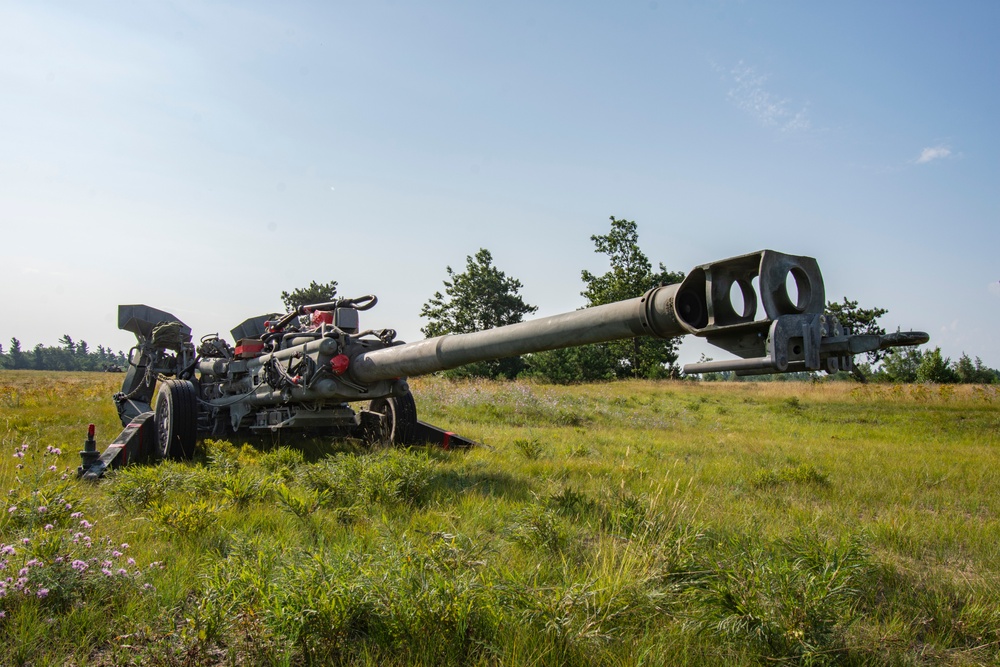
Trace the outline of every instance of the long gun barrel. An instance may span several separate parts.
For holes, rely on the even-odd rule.
[[[743,358],[737,360],[688,364],[685,373],[732,371],[743,373],[771,373],[795,370],[851,370],[854,354],[901,345],[917,345],[929,340],[923,332],[898,333],[885,336],[858,336],[846,331],[834,317],[824,315],[825,292],[819,267],[815,259],[766,250],[695,267],[681,283],[654,288],[640,297],[474,333],[446,335],[414,343],[363,352],[351,360],[351,376],[360,383],[425,374],[487,360],[641,336],[665,338],[694,334]],[[764,317],[757,318],[758,300],[763,307]]]

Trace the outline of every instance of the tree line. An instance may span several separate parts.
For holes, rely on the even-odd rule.
[[[59,346],[46,346],[39,343],[29,350],[23,350],[21,343],[16,337],[11,338],[7,351],[0,344],[0,368],[16,370],[24,369],[56,371],[95,371],[122,370],[127,363],[127,358],[122,351],[115,352],[109,347],[98,345],[96,349],[91,349],[86,341],[74,341],[70,335],[66,334],[58,340]]]

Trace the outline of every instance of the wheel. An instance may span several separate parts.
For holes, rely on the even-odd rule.
[[[383,415],[384,419],[379,419],[378,425],[372,424],[365,430],[365,438],[373,442],[382,442],[390,444],[412,444],[417,418],[416,406],[412,394],[408,393],[400,397],[390,397],[375,399],[371,401],[368,408],[369,412]]]
[[[191,381],[172,379],[162,382],[155,405],[155,423],[158,451],[161,458],[188,459],[193,457],[197,435],[197,389]]]

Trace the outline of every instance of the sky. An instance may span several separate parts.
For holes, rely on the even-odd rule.
[[[421,339],[419,309],[478,248],[490,249],[497,267],[523,283],[522,295],[543,317],[583,307],[581,270],[603,273],[609,266],[590,238],[610,230],[609,216],[637,221],[640,246],[652,262],[676,270],[765,248],[818,258],[830,301],[846,296],[866,307],[887,307],[884,327],[922,330],[953,360],[964,352],[1000,369],[1000,39],[1000,2],[961,2],[519,2],[45,2],[0,1],[0,344],[55,345],[62,334],[127,351],[135,339],[117,328],[117,304],[142,303],[173,313],[200,335],[227,331],[248,317],[281,309],[280,292],[336,279],[341,296],[379,295],[379,306],[362,314],[364,328],[396,328],[404,341]],[[698,341],[684,342],[680,361],[728,356]]]

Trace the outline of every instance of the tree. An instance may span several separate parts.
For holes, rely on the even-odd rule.
[[[882,363],[881,374],[889,382],[908,383],[917,381],[917,371],[923,360],[924,352],[914,347],[892,348]]]
[[[615,379],[615,361],[606,345],[585,345],[585,346],[557,349],[529,355],[525,358],[526,364],[525,375],[538,378],[554,384],[570,384],[580,382],[591,382],[611,380]]]
[[[428,337],[475,332],[521,322],[524,315],[536,312],[538,307],[526,303],[519,293],[523,285],[494,266],[492,254],[482,247],[474,256],[468,256],[465,272],[457,273],[449,266],[445,267],[449,278],[444,281],[444,294],[438,292],[422,306],[420,315],[428,319],[428,324],[420,330]],[[525,366],[520,357],[473,364],[456,370],[454,375],[466,375],[514,378]]]
[[[658,271],[654,272],[650,262],[639,246],[636,222],[610,217],[611,228],[608,234],[591,236],[596,252],[608,255],[612,269],[599,277],[584,269],[581,274],[587,288],[581,293],[587,300],[587,306],[597,306],[640,296],[657,285],[677,283],[684,279],[684,273],[670,271],[660,262]],[[679,371],[676,366],[678,339],[634,338],[630,340],[612,342],[605,345],[614,361],[613,371],[617,377],[642,377],[655,378],[676,375]]]
[[[15,369],[22,369],[27,367],[24,353],[21,348],[21,344],[19,340],[13,337],[12,336],[10,343],[11,345],[10,350],[8,355],[9,359],[10,368]]]
[[[336,298],[338,283],[337,281],[332,281],[328,283],[322,284],[311,281],[308,287],[295,289],[290,292],[282,291],[280,297],[285,307],[286,312],[289,312],[301,305],[315,304],[332,301]]]
[[[953,368],[957,376],[959,382],[970,384],[991,384],[996,382],[997,378],[995,371],[985,366],[977,356],[974,363],[964,351],[958,361],[954,363]]]
[[[954,383],[958,381],[958,375],[951,366],[950,359],[942,356],[940,348],[936,347],[933,351],[924,353],[923,357],[916,371],[916,381],[921,382],[946,383]]]

